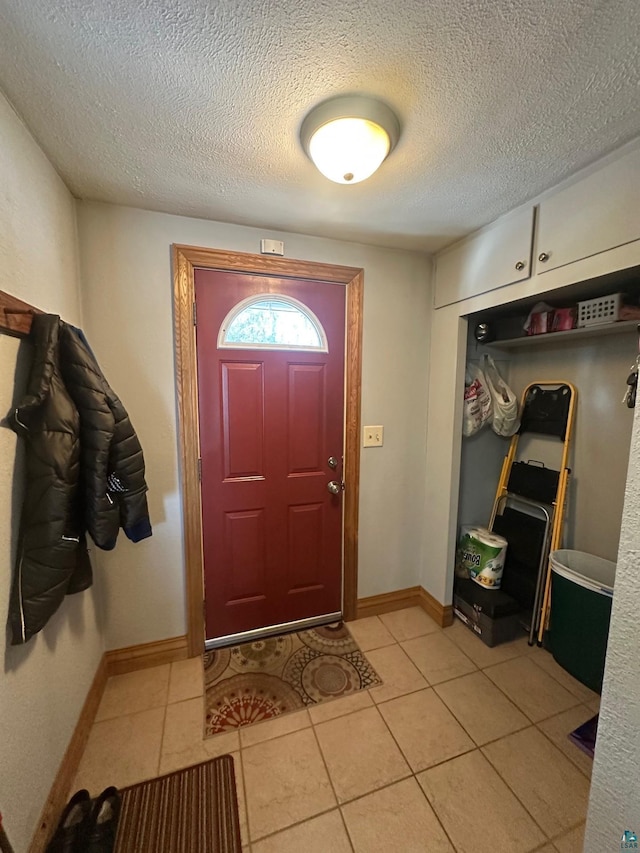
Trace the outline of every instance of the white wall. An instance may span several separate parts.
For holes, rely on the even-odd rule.
[[[17,852],[26,850],[102,654],[102,642],[92,589],[68,598],[42,632],[24,646],[9,646],[5,631],[1,636],[3,666],[0,675],[0,806],[7,831]],[[71,321],[81,322],[77,264],[77,242],[74,200],[6,100],[0,97],[0,288],[44,310],[61,314]],[[0,590],[0,619],[6,621],[12,568],[15,560],[17,528],[24,470],[22,449],[13,432],[6,428],[0,429],[0,550],[3,568]],[[29,345],[0,333],[0,414],[6,414],[15,396],[23,392],[27,374]],[[16,378],[16,361],[21,364]]]
[[[113,554],[99,554],[106,581],[107,646],[113,648],[180,635],[185,632],[184,580],[181,515],[178,484],[170,249],[172,242],[256,253],[262,236],[285,240],[286,257],[360,267],[365,269],[362,422],[385,425],[385,446],[361,450],[359,558],[359,596],[368,596],[415,585],[419,582],[425,485],[426,401],[430,304],[430,262],[427,256],[293,234],[285,234],[85,201],[78,208],[83,291],[85,295],[85,328],[106,376],[124,402],[141,439],[147,466],[154,537],[136,545],[122,540]]]
[[[596,853],[620,849],[620,840],[624,830],[631,830],[640,836],[640,811],[638,795],[640,784],[640,653],[640,582],[640,432],[640,403],[635,411],[635,415],[617,567],[608,650],[590,797],[585,846],[585,853]]]

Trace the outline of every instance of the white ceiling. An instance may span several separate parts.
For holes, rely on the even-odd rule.
[[[487,222],[640,133],[640,2],[634,0],[323,0],[0,0],[0,84],[76,196],[236,223],[430,251]],[[399,145],[375,176],[356,186],[332,185],[315,170],[300,148],[297,131],[308,109],[328,96],[360,92],[380,96],[396,111],[403,127]]]

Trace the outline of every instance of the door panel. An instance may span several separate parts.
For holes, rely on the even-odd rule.
[[[200,439],[202,462],[202,504],[206,637],[210,639],[342,610],[342,497],[329,494],[326,483],[342,475],[327,466],[329,456],[343,457],[345,292],[342,285],[196,269],[197,339]],[[247,296],[278,293],[306,304],[323,325],[327,338],[329,352],[264,349],[218,349],[218,333],[229,312]]]
[[[301,506],[294,506],[289,508],[289,532],[288,539],[289,543],[288,566],[294,570],[287,577],[287,593],[292,594],[322,589],[322,564],[321,560],[322,552],[324,507],[321,503]]]
[[[259,363],[229,363],[221,362],[222,380],[222,417],[224,425],[224,480],[250,477],[264,477],[264,396],[263,365]]]
[[[225,534],[223,549],[225,563],[230,568],[227,574],[228,582],[227,599],[229,603],[237,603],[247,600],[254,601],[259,598],[265,599],[266,579],[266,551],[265,514],[263,510],[225,513]]]
[[[324,409],[326,398],[324,378],[324,365],[289,364],[288,415],[288,429],[289,475],[315,472],[323,475],[325,466],[322,459],[325,413]]]

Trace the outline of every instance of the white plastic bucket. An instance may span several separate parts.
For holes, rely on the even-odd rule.
[[[550,557],[550,562],[553,572],[585,588],[611,598],[613,594],[616,568],[616,564],[608,560],[583,552],[572,550],[564,549],[551,552]]]

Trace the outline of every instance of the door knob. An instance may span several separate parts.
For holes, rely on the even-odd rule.
[[[549,258],[549,254],[545,252],[543,252],[539,254],[538,259],[540,262],[546,262]]]
[[[334,456],[330,456],[327,461],[328,466],[333,470],[337,469],[339,462],[339,460]]]
[[[525,263],[522,261],[517,261],[515,265],[515,269],[518,271],[522,271],[525,267]]]
[[[331,494],[336,495],[340,493],[345,488],[345,484],[343,482],[335,480],[331,480],[327,485],[328,490]]]

